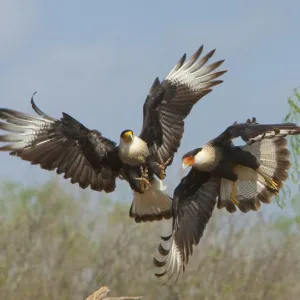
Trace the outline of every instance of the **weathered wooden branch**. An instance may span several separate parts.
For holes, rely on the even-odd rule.
[[[107,297],[103,299],[106,300],[136,300],[144,298],[140,296],[132,297],[124,296],[122,297]]]
[[[141,296],[129,297],[131,296],[113,297],[106,297],[108,293],[110,290],[108,287],[104,286],[102,287],[87,298],[86,300],[136,300],[144,298]]]

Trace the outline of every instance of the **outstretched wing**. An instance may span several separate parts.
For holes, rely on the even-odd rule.
[[[139,137],[146,141],[152,152],[157,158],[158,162],[163,163],[172,158],[179,148],[184,129],[184,120],[190,112],[193,106],[204,96],[212,91],[212,87],[224,82],[220,80],[214,80],[227,71],[212,72],[224,62],[218,61],[206,66],[207,61],[213,56],[215,50],[213,50],[198,60],[204,47],[202,45],[193,56],[189,60],[185,62],[186,56],[185,54],[161,83],[157,77],[151,88],[144,104],[143,111],[144,117],[142,130]]]
[[[200,172],[196,170],[192,169],[187,176],[182,179],[179,185],[175,188],[172,207],[173,219],[172,234],[168,237],[162,237],[162,240],[167,241],[171,239],[171,244],[169,249],[164,248],[161,243],[158,248],[159,253],[165,257],[165,261],[160,261],[154,258],[154,265],[158,267],[165,267],[164,272],[155,274],[158,278],[167,275],[169,279],[176,273],[176,282],[179,274],[185,270],[189,257],[193,252],[193,246],[197,246],[211,216],[216,203],[216,198],[219,193],[219,179],[211,178],[209,173]]]
[[[0,151],[10,151],[10,154],[17,156],[34,164],[39,164],[41,168],[48,170],[55,170],[59,174],[64,174],[64,178],[71,178],[71,183],[78,183],[81,188],[87,188],[89,185],[93,190],[111,192],[115,189],[115,184],[116,178],[119,174],[121,163],[117,154],[117,150],[115,143],[104,137],[97,131],[88,129],[72,117],[64,113],[62,118],[58,120],[46,115],[35,104],[32,97],[31,102],[33,108],[39,117],[31,116],[23,113],[8,109],[0,109],[0,119],[7,122],[0,122],[0,129],[10,132],[12,134],[0,135],[0,142],[8,142],[8,144],[0,147]]]
[[[288,135],[295,135],[300,133],[300,127],[293,123],[273,124],[259,124],[256,122],[256,118],[252,118],[252,120],[248,119],[245,123],[241,123],[239,124],[236,122],[232,125],[227,128],[224,132],[215,139],[213,141],[217,143],[228,144],[226,143],[231,143],[232,139],[239,137],[241,137],[247,144],[251,144],[255,142],[260,141],[264,139],[270,139],[276,137],[284,137]]]
[[[251,154],[259,163],[259,172],[240,166],[235,166],[235,173],[244,180],[238,180],[235,189],[235,194],[237,199],[240,203],[238,207],[244,214],[250,210],[257,211],[260,207],[261,203],[270,203],[273,196],[276,195],[283,186],[284,182],[288,177],[288,171],[290,167],[290,153],[287,147],[287,141],[285,137],[289,135],[295,135],[300,134],[300,127],[293,123],[277,124],[257,124],[255,117],[251,120],[248,119],[246,123],[238,124],[236,123],[229,127],[219,136],[212,142],[226,144],[231,143],[232,138],[240,137],[248,143],[240,147],[241,150]],[[236,211],[236,207],[230,199],[233,186],[233,182],[223,178],[221,179],[220,194],[217,205],[219,209],[225,207],[228,212],[232,213]]]

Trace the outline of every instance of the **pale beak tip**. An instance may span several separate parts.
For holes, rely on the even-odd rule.
[[[184,170],[188,168],[188,167],[189,166],[184,163],[182,163],[182,169]]]

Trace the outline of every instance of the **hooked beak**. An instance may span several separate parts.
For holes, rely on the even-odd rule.
[[[133,140],[133,135],[134,134],[130,133],[129,132],[128,137],[131,143]]]
[[[182,169],[184,170],[191,166],[193,166],[194,162],[194,157],[187,157],[183,159],[182,162]]]
[[[124,143],[129,143],[133,142],[134,138],[134,136],[133,132],[128,130],[129,131],[125,132],[122,136],[122,139],[126,142]]]
[[[182,163],[182,169],[184,170],[188,168],[189,166],[184,163]]]

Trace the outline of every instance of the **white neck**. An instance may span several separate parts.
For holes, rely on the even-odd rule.
[[[210,171],[214,168],[217,163],[217,159],[215,149],[211,147],[204,147],[200,152],[195,155],[194,159],[195,159],[193,167],[194,167],[200,171]]]
[[[132,141],[130,142],[125,142],[121,137],[120,140],[120,146],[126,148],[131,148],[137,146],[141,144],[141,142],[143,142],[139,137],[135,136],[134,136]]]

